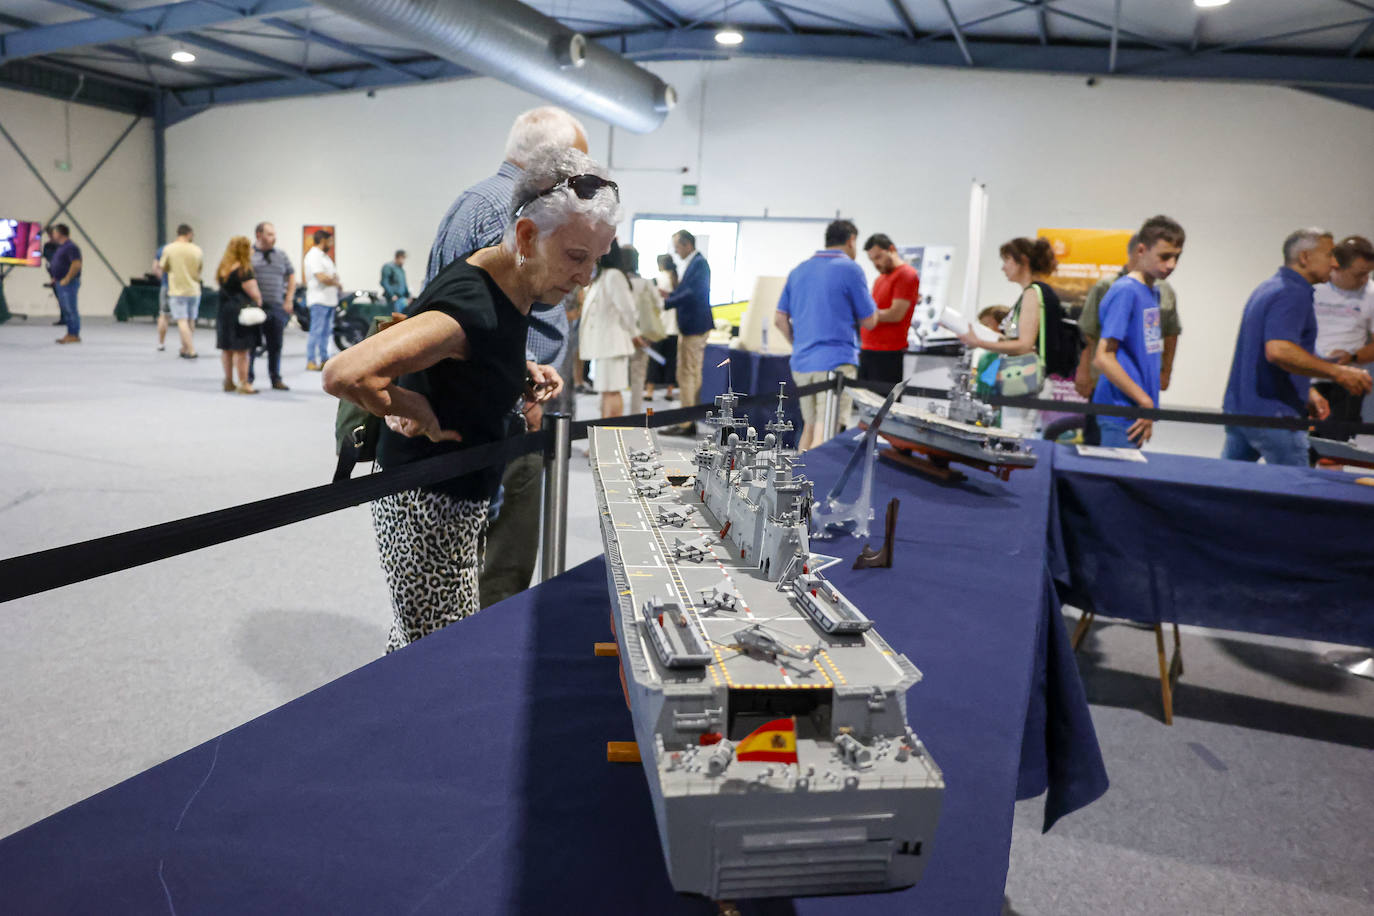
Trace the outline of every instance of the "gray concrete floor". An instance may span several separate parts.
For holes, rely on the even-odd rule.
[[[1177,693],[1175,726],[1160,723],[1152,635],[1130,626],[1105,622],[1092,632],[1079,658],[1113,787],[1103,799],[1041,836],[1038,799],[1017,805],[1006,912],[1023,914],[1178,913],[1374,913],[1374,757],[1374,685],[1318,665],[1319,644],[1189,630],[1183,638],[1188,671]],[[389,616],[366,509],[361,507],[0,606],[0,835],[5,835],[315,688],[381,655]],[[221,393],[212,331],[198,331],[199,361],[178,360],[175,341],[158,353],[151,323],[88,319],[80,346],[57,347],[58,330],[39,319],[0,326],[0,556],[9,556],[181,517],[324,483],[332,473],[332,401],[319,388],[319,375],[304,372],[304,334],[287,335],[286,378],[293,391],[244,396]],[[601,553],[586,462],[573,461],[568,552],[569,565]],[[1153,449],[1215,455],[1222,445],[1219,430],[1160,424]],[[578,416],[594,416],[594,399],[583,396]]]

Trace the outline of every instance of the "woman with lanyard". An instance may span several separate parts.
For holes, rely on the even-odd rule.
[[[609,249],[620,214],[618,188],[588,156],[571,148],[549,148],[534,155],[514,188],[511,215],[500,243],[447,265],[406,309],[406,318],[331,359],[325,366],[324,389],[386,419],[377,448],[377,465],[392,468],[500,440],[506,436],[508,416],[521,397],[544,402],[560,393],[562,381],[554,371],[525,362],[527,316],[534,302],[558,302],[573,288],[589,284],[597,259]],[[387,649],[390,652],[479,610],[478,578],[488,505],[502,476],[499,464],[435,484],[384,497],[372,503],[374,527],[395,613]]]
[[[999,382],[1004,381],[1007,366],[1012,364],[1014,358],[1035,354],[1035,380],[1028,392],[1005,390],[999,383],[999,392],[1009,394],[1027,393],[1036,397],[1045,378],[1046,357],[1045,338],[1046,315],[1059,316],[1062,311],[1057,294],[1046,281],[1057,263],[1049,240],[1019,237],[1004,243],[999,250],[1004,276],[1023,290],[1001,326],[1002,340],[982,341],[970,330],[959,339],[968,346],[979,347],[1002,355],[1003,368],[999,373]],[[1033,438],[1039,431],[1039,411],[1025,408],[1004,407],[1002,411],[1002,428]]]

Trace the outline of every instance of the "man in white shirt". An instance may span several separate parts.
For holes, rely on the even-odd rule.
[[[1361,366],[1374,361],[1374,283],[1369,279],[1374,265],[1374,244],[1362,236],[1349,236],[1332,248],[1335,265],[1328,281],[1314,287],[1314,307],[1318,328],[1315,350],[1316,355],[1341,365]],[[1363,395],[1351,394],[1333,382],[1317,382],[1313,385],[1330,403],[1330,419],[1352,422],[1360,422]]]
[[[335,311],[342,288],[334,262],[329,253],[332,248],[332,234],[322,228],[313,234],[314,245],[305,256],[303,266],[306,279],[306,303],[310,316],[310,326],[307,347],[307,371],[321,371],[328,357],[329,343],[333,331]]]

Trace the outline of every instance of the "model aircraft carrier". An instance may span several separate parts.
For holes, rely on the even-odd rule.
[[[1036,456],[1025,445],[1021,435],[994,427],[995,409],[975,398],[971,354],[965,354],[951,371],[952,383],[947,407],[938,406],[933,402],[924,410],[897,402],[893,404],[879,425],[878,433],[900,450],[921,452],[940,463],[956,462],[989,471],[1005,481],[1014,469],[1035,466]],[[854,388],[853,399],[860,422],[866,425],[878,414],[884,397],[862,389]]]
[[[813,490],[780,440],[792,428],[780,411],[762,438],[733,413],[737,398],[729,393],[717,397],[718,413],[706,421],[710,432],[695,445],[676,448],[642,428],[593,427],[590,448],[606,552],[611,609],[625,688],[673,888],[718,899],[884,891],[917,882],[929,857],[944,785],[941,772],[906,721],[906,691],[922,677],[914,665],[880,638],[869,619],[822,574],[830,559],[810,552],[807,529]]]

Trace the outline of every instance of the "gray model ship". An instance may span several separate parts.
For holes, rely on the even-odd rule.
[[[951,371],[952,383],[947,407],[941,407],[932,402],[923,410],[898,402],[893,404],[879,426],[878,433],[900,450],[920,451],[941,467],[955,462],[987,470],[1004,480],[1016,469],[1035,466],[1037,456],[1025,446],[1022,435],[993,427],[996,410],[975,397],[971,354],[966,353]],[[852,389],[855,407],[862,423],[869,424],[881,408],[884,398],[863,389]]]
[[[673,449],[645,429],[594,427],[590,440],[622,674],[673,888],[719,899],[883,891],[916,883],[929,856],[944,785],[941,772],[906,722],[906,691],[921,678],[919,670],[878,636],[868,618],[820,572],[832,560],[810,552],[807,528],[813,485],[799,474],[780,437],[792,429],[780,411],[762,439],[733,413],[737,398],[725,393],[694,451]]]

